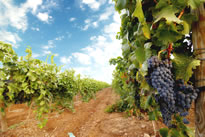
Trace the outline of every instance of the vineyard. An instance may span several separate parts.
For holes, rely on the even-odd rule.
[[[39,121],[38,125],[40,128],[44,127],[47,121],[46,114],[52,111],[60,109],[59,107],[68,109],[74,111],[73,103],[73,99],[76,95],[80,94],[83,101],[88,101],[92,98],[94,98],[97,91],[104,88],[110,86],[107,83],[98,81],[88,78],[81,78],[79,74],[76,77],[74,70],[66,70],[63,72],[60,71],[60,67],[56,66],[53,60],[53,56],[51,56],[51,64],[32,58],[32,52],[30,48],[27,48],[26,51],[27,55],[24,57],[18,57],[14,51],[11,45],[0,42],[0,55],[1,53],[0,61],[2,62],[1,67],[0,95],[1,111],[1,127],[4,132],[7,128],[7,123],[5,119],[5,109],[12,104],[19,104],[26,103],[32,107],[36,107],[35,111],[36,113],[36,117]]]
[[[204,111],[204,66],[204,61],[205,57],[203,52],[205,44],[204,40],[205,32],[204,21],[205,16],[204,5],[205,0],[114,0],[115,4],[115,9],[121,16],[121,26],[116,38],[122,41],[122,56],[110,59],[110,65],[115,65],[115,69],[113,75],[112,85],[76,74],[74,70],[68,70],[62,71],[54,62],[53,55],[47,57],[45,62],[32,57],[32,51],[29,46],[26,50],[27,55],[24,57],[18,57],[10,44],[0,42],[0,59],[1,63],[0,80],[0,94],[1,124],[2,136],[19,136],[27,132],[29,136],[69,136],[75,135],[78,137],[142,137],[157,136],[168,137],[201,137],[205,136]],[[16,111],[21,116],[13,116],[22,119],[18,122],[6,121]],[[17,111],[19,106],[21,111]],[[34,126],[38,124],[38,128]],[[24,127],[25,131],[21,131]],[[34,129],[37,133],[33,133]]]

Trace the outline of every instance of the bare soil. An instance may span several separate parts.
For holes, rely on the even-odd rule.
[[[10,127],[8,131],[3,133],[0,133],[0,137],[69,137],[68,133],[73,133],[77,137],[142,137],[146,134],[150,136],[154,136],[154,131],[152,122],[146,118],[142,119],[132,116],[128,117],[123,113],[106,113],[105,110],[106,107],[114,103],[119,97],[113,92],[111,88],[107,88],[98,92],[95,99],[93,99],[87,103],[83,102],[78,98],[75,99],[75,111],[74,113],[70,111],[66,110],[62,113],[54,112],[49,115],[47,124],[42,130],[37,127],[38,120],[37,122],[33,113],[29,115],[29,108],[25,104],[21,104],[13,105],[7,109],[6,115],[9,127]],[[191,122],[189,126],[194,128],[194,110],[192,106],[189,118],[188,118]],[[158,129],[164,126],[160,121],[156,123]]]

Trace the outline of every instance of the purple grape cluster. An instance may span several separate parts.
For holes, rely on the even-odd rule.
[[[163,120],[163,121],[168,127],[172,127],[173,126],[171,123],[172,115],[178,113],[180,114],[180,116],[184,117],[188,115],[188,110],[190,109],[192,101],[196,99],[198,95],[199,90],[195,89],[192,85],[185,85],[183,80],[179,80],[175,81],[174,78],[172,71],[172,63],[171,61],[167,59],[163,60],[159,60],[157,56],[152,56],[151,58],[147,60],[148,66],[148,74],[146,77],[146,79],[149,85],[156,89],[157,89],[158,93],[155,98],[159,105]],[[187,119],[185,117],[183,120],[184,124],[188,124],[189,123]]]

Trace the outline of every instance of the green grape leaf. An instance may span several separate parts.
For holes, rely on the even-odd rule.
[[[188,0],[188,5],[193,9],[194,9],[198,8],[201,2],[205,2],[205,0]]]
[[[189,13],[184,15],[181,17],[182,20],[187,22],[188,23],[190,28],[191,28],[192,23],[198,20],[198,17],[196,15]]]
[[[4,90],[4,88],[0,88],[0,100],[3,100],[4,98],[3,94]]]
[[[185,34],[183,35],[188,34],[189,34],[190,30],[190,28],[189,24],[185,21],[182,22],[184,29],[182,32],[182,34]]]
[[[116,7],[117,10],[121,10],[125,8],[126,6],[126,4],[127,0],[117,0]]]
[[[197,69],[195,68],[200,65],[200,60],[195,59],[191,57],[185,56],[187,55],[179,54],[173,54],[174,56],[173,62],[176,69],[176,79],[183,79],[186,83],[189,80],[193,73],[193,69]]]
[[[150,37],[150,30],[147,24],[148,23],[143,23],[143,27],[142,28],[144,36],[148,39],[150,39],[151,35]]]
[[[40,104],[40,106],[43,106],[45,103],[45,101],[41,101]]]
[[[139,69],[140,74],[144,77],[146,75],[147,75],[148,68],[146,59]]]
[[[170,133],[171,137],[184,137],[184,135],[180,133],[181,132],[175,129],[172,129]]]
[[[142,7],[141,0],[137,0],[137,2],[135,10],[133,14],[133,16],[137,17],[139,21],[140,23],[141,21],[141,23],[145,21],[144,13],[143,12]]]
[[[145,90],[150,91],[151,90],[150,87],[144,77],[143,80],[139,81],[142,82],[140,84],[140,88],[144,89]]]
[[[142,8],[142,5],[141,0],[137,0],[137,2],[135,10],[133,14],[133,16],[137,17],[139,21],[142,25],[142,29],[143,33],[146,38],[150,39],[150,30],[146,22]]]
[[[164,23],[166,22],[161,22],[159,25],[157,30],[155,34],[154,33],[154,38],[155,36],[158,40],[159,42],[160,40],[160,44],[165,45],[169,45],[167,44],[175,42],[182,38],[183,34],[182,36],[181,32],[178,32],[176,25],[174,23],[168,24]]]
[[[144,47],[137,47],[135,51],[136,60],[138,61],[141,67],[139,68],[141,68],[143,63],[149,58],[150,58],[151,55],[150,46],[147,46],[145,43]]]
[[[157,118],[156,112],[154,111],[150,112],[149,113],[149,120],[156,120]]]
[[[31,72],[29,72],[28,71],[27,76],[29,76],[29,79],[32,81],[36,81],[37,78],[34,76],[35,74]]]
[[[186,6],[187,7],[188,4],[188,0],[171,0],[172,5],[177,8],[181,10],[182,12],[182,8],[183,10]]]
[[[159,131],[161,136],[164,137],[168,137],[168,135],[169,129],[167,128],[161,128]]]
[[[189,137],[194,137],[195,135],[194,131],[188,127],[186,127],[186,131]]]
[[[145,106],[146,110],[151,104],[152,100],[152,95],[149,95],[147,98],[146,103],[145,101]]]
[[[155,9],[161,9],[167,6],[168,6],[168,1],[170,0],[159,0],[159,1],[156,6]]]
[[[179,11],[178,10],[172,6],[168,6],[164,8],[163,8],[159,11],[154,13],[154,17],[157,19],[153,22],[155,23],[162,19],[166,19],[167,23],[170,24],[171,22],[175,22],[179,24],[182,22],[181,20],[177,18],[175,14]]]

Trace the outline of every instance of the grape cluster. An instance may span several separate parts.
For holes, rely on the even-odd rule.
[[[188,111],[191,106],[192,101],[196,99],[198,95],[199,90],[195,89],[192,85],[185,85],[183,80],[179,80],[175,81],[171,69],[172,71],[172,65],[171,61],[167,59],[163,60],[159,60],[157,56],[154,56],[147,60],[148,66],[148,74],[146,77],[147,83],[153,87],[153,88],[157,89],[158,93],[155,97],[156,101],[159,104],[161,113],[162,113],[163,122],[169,127],[170,127],[174,126],[171,124],[172,115],[178,113],[183,117],[187,116],[188,115]],[[185,117],[182,121],[186,124],[190,123],[189,122]]]
[[[177,80],[175,83],[175,90],[177,106],[177,112],[179,112],[181,117],[182,115],[183,117],[188,115],[189,114],[188,111],[191,106],[193,100],[195,100],[197,98],[199,91],[200,90],[196,89],[191,85],[185,85],[183,80]],[[188,120],[184,120],[182,121],[186,121]],[[185,122],[183,123],[187,123],[189,122]]]

